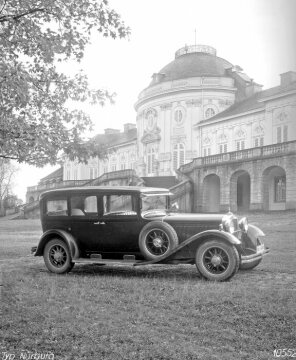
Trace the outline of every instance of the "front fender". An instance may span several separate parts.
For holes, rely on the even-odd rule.
[[[35,254],[34,252],[34,256],[42,256],[43,254],[44,248],[47,242],[57,237],[60,238],[66,242],[70,251],[72,260],[80,257],[79,247],[78,246],[76,240],[72,235],[67,232],[63,230],[57,229],[52,229],[54,230],[49,230],[43,233],[43,234],[40,239]]]
[[[261,237],[265,236],[264,232],[261,229],[254,225],[250,224],[248,226],[247,235],[250,240],[256,245],[257,241],[258,238]]]
[[[205,240],[211,238],[221,239],[221,240],[236,246],[241,247],[241,241],[230,233],[224,231],[216,230],[207,230],[202,232],[201,232],[192,236],[181,243],[168,254],[163,255],[156,259],[143,262],[135,264],[135,266],[140,265],[160,263],[162,262],[165,263],[181,258],[195,258],[196,250],[201,243]]]

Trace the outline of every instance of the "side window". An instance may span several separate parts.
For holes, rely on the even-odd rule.
[[[71,211],[70,214],[72,216],[97,216],[98,214],[97,201],[97,197],[95,196],[91,196],[82,195],[78,196],[72,196],[70,200]]]
[[[67,216],[68,214],[67,199],[55,199],[51,200],[48,200],[46,203],[46,215],[51,216]]]
[[[108,195],[103,197],[103,202],[104,210],[103,215],[106,216],[129,215],[136,215],[135,201],[132,196],[133,195]]]

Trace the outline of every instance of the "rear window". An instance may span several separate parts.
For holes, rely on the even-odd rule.
[[[46,214],[49,216],[67,216],[68,214],[68,212],[67,199],[56,199],[54,200],[48,200],[46,204]]]

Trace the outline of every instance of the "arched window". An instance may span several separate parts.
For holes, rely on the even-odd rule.
[[[205,113],[205,117],[206,119],[211,117],[215,115],[215,111],[214,108],[210,107],[206,109]]]
[[[154,148],[150,148],[148,151],[147,158],[147,171],[148,175],[154,173],[155,154],[155,152]]]
[[[185,163],[185,147],[183,143],[178,143],[174,145],[173,152],[173,169],[175,170]]]

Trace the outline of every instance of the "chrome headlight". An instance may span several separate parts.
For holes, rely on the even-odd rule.
[[[234,233],[236,229],[235,230],[235,225],[232,217],[226,216],[224,218],[223,216],[222,222],[224,230],[230,233]]]
[[[246,233],[248,230],[248,221],[246,217],[243,217],[239,222],[239,226],[242,231]]]

